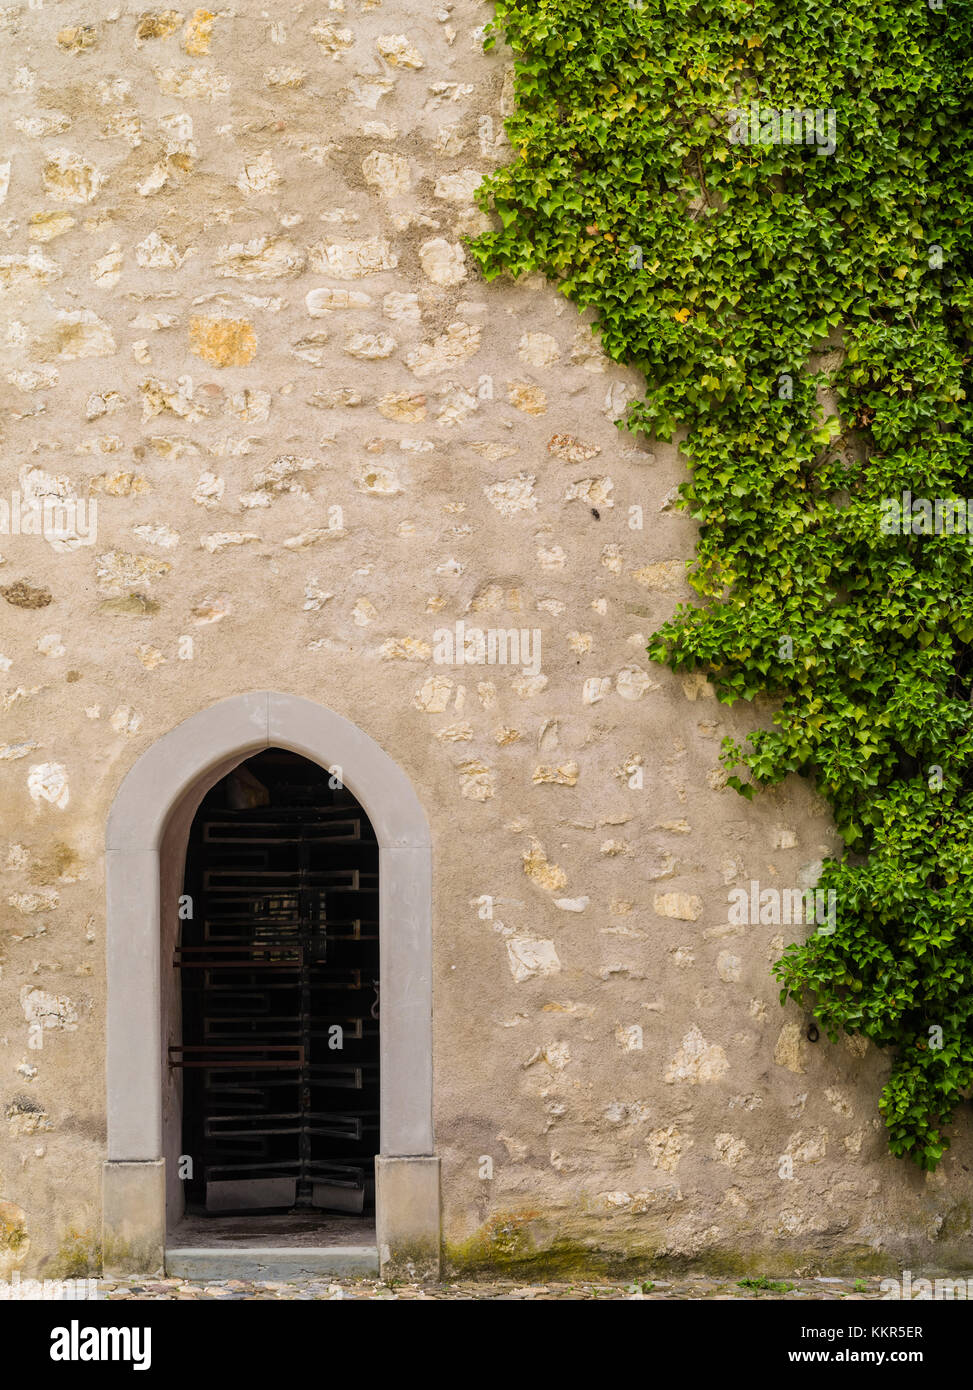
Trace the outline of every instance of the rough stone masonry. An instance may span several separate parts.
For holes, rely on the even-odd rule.
[[[267,9],[248,0],[217,10],[27,0],[0,8],[3,120],[0,150],[0,490],[8,519],[0,544],[0,1278],[97,1270],[101,1163],[105,1155],[103,843],[107,813],[124,773],[165,731],[224,696],[269,688],[306,696],[354,720],[407,772],[434,832],[435,1108],[447,1267],[454,1271],[654,1261],[713,1271],[892,1269],[906,1259],[961,1263],[970,1235],[968,1120],[936,1176],[889,1158],[876,1105],[884,1059],[856,1040],[809,1042],[807,1016],[779,1006],[770,968],[793,929],[728,920],[728,892],[747,885],[806,888],[837,841],[823,805],[798,781],[748,804],[723,786],[719,740],[749,728],[755,711],[720,707],[706,683],[648,666],[646,638],[685,597],[695,529],[672,505],[683,469],[674,447],[649,448],[614,426],[639,378],[607,363],[588,324],[545,282],[483,284],[463,243],[489,224],[472,199],[484,174],[513,155],[502,130],[512,91],[509,53],[481,50],[491,6],[470,0],[316,0]],[[437,634],[475,631],[538,634],[540,667],[436,660]]]

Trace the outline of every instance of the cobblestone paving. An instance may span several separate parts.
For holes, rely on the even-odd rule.
[[[770,1287],[753,1287],[761,1281],[739,1282],[732,1279],[689,1277],[677,1279],[646,1279],[637,1285],[633,1282],[519,1284],[511,1281],[484,1282],[460,1281],[436,1284],[385,1283],[375,1279],[311,1279],[289,1282],[267,1282],[230,1280],[201,1283],[178,1278],[99,1281],[101,1296],[112,1301],[139,1300],[301,1300],[412,1300],[543,1301],[569,1299],[600,1300],[642,1299],[647,1300],[767,1300],[864,1301],[884,1298],[879,1277],[853,1278],[815,1277],[770,1282]]]

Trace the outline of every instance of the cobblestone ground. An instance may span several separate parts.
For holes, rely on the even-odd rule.
[[[572,1299],[595,1300],[741,1300],[764,1299],[829,1301],[840,1300],[870,1301],[883,1298],[878,1277],[856,1278],[818,1277],[776,1281],[737,1281],[730,1279],[689,1277],[680,1279],[645,1279],[641,1284],[627,1283],[521,1284],[510,1281],[484,1282],[461,1281],[438,1284],[385,1283],[374,1279],[311,1279],[289,1282],[267,1282],[231,1280],[202,1283],[178,1278],[100,1281],[101,1296],[112,1301],[135,1300],[413,1300],[542,1301]]]

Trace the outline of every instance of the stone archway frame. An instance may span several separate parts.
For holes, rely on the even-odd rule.
[[[164,1266],[166,1234],[166,1192],[162,1109],[163,1035],[161,976],[161,850],[170,814],[193,789],[211,785],[240,761],[267,747],[282,747],[327,768],[342,768],[341,779],[366,810],[380,845],[381,1065],[380,1155],[376,1159],[377,1248],[383,1270],[438,1274],[440,1255],[440,1187],[432,1118],[432,942],[431,837],[425,813],[406,775],[373,739],[337,713],[301,697],[265,691],[227,698],[186,719],[143,753],[122,781],[109,814],[106,842],[107,1064],[108,1155],[103,1174],[103,1255],[106,1270],[143,1274]]]

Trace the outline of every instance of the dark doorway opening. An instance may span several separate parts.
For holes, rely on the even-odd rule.
[[[169,1050],[171,1063],[183,1069],[183,1153],[193,1160],[186,1182],[187,1213],[322,1212],[368,1215],[374,1211],[374,1157],[379,1148],[379,950],[378,843],[364,810],[336,776],[294,753],[271,748],[245,761],[209,791],[194,817],[187,852],[182,929],[175,962],[181,976],[182,1044]]]

